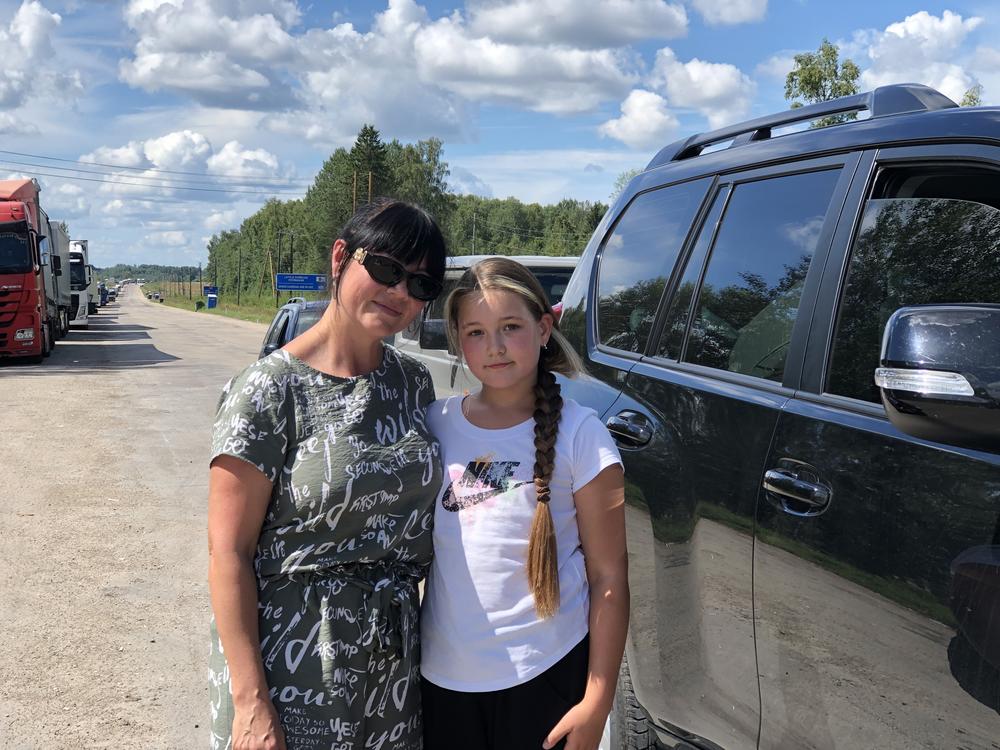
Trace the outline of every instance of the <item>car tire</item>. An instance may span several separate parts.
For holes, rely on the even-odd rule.
[[[647,718],[636,700],[631,680],[626,656],[622,662],[611,714],[611,747],[615,750],[651,750],[655,747]]]

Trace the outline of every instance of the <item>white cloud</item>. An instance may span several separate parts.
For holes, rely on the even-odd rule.
[[[211,145],[201,133],[185,130],[170,133],[161,137],[146,140],[142,149],[149,162],[159,169],[192,171],[201,169],[206,163],[212,151]]]
[[[39,133],[37,126],[30,122],[27,122],[13,114],[6,112],[0,112],[0,134],[11,135],[30,135]]]
[[[786,54],[780,53],[771,56],[757,65],[755,69],[755,75],[762,77],[766,77],[778,79],[783,82],[787,76],[795,67],[794,54],[790,53]]]
[[[180,231],[164,231],[147,234],[144,239],[154,247],[158,245],[168,247],[183,247],[189,242],[184,232]]]
[[[414,46],[416,36],[429,22],[426,11],[411,0],[391,0],[388,9],[376,15],[370,32],[360,33],[350,24],[340,24],[330,29],[311,29],[298,39],[301,56],[298,74],[302,89],[297,94],[304,107],[298,111],[269,115],[263,125],[273,132],[300,137],[327,147],[350,145],[361,125],[374,121],[382,132],[401,138],[461,137],[474,115],[474,107],[459,96],[422,77],[418,71]]]
[[[610,50],[584,50],[553,46],[513,45],[471,35],[461,22],[453,18],[445,18],[421,30],[414,41],[419,74],[445,88],[475,101],[491,101],[522,106],[536,111],[565,114],[590,110],[606,99],[621,96],[635,80],[635,75],[628,69],[630,62],[624,54]]]
[[[982,46],[977,48],[970,63],[972,73],[983,87],[982,100],[984,104],[1000,104],[1000,49]]]
[[[217,211],[210,214],[204,219],[203,226],[212,233],[231,228],[237,224],[237,212],[234,210],[225,210],[223,211]]]
[[[299,15],[295,3],[281,0],[238,0],[132,0],[125,9],[125,21],[138,36],[133,58],[119,61],[120,78],[130,85],[150,91],[168,90],[187,95],[201,102],[253,109],[273,109],[293,104],[290,88],[283,84],[280,65],[293,66],[299,58],[298,46],[286,28],[297,22]]]
[[[457,166],[451,166],[448,181],[450,192],[457,194],[476,195],[486,198],[493,198],[493,189],[476,175],[467,169]]]
[[[656,38],[660,39],[681,37],[687,33],[687,15],[683,5],[662,0],[512,0],[481,0],[468,3],[470,33],[506,42],[525,42],[543,44],[562,44],[576,47],[597,48],[623,45],[635,41]]]
[[[80,157],[81,161],[90,163],[107,164],[129,167],[137,167],[148,166],[142,142],[130,141],[127,145],[120,147],[100,147]]]
[[[633,148],[650,148],[663,145],[668,136],[678,127],[678,121],[669,110],[667,101],[659,95],[642,89],[637,89],[632,91],[621,105],[621,117],[607,121],[598,128],[601,134],[618,140]]]
[[[5,29],[0,26],[0,57],[3,61],[3,66],[0,70],[0,108],[13,109],[22,106],[32,95],[74,95],[83,89],[79,72],[60,65],[52,41],[52,35],[62,20],[59,15],[51,12],[36,0],[24,0]]]
[[[518,0],[506,7],[488,0],[434,21],[416,0],[389,0],[385,10],[375,14],[369,31],[361,32],[349,23],[297,32],[296,3],[276,0],[131,0],[125,9],[125,20],[138,37],[132,55],[119,62],[121,80],[148,91],[169,91],[208,106],[265,113],[259,126],[274,133],[301,138],[327,148],[349,145],[362,123],[375,122],[382,132],[401,138],[468,139],[481,103],[496,103],[540,112],[565,114],[589,111],[610,100],[620,100],[638,81],[641,62],[631,50],[594,48],[649,36],[662,37],[685,33],[687,16],[679,0],[541,0],[542,4]],[[514,22],[529,9],[538,22],[529,30]],[[488,18],[496,22],[496,29],[483,26]]]
[[[861,87],[867,90],[882,85],[912,81],[934,87],[957,102],[976,81],[961,59],[962,47],[968,35],[983,23],[983,19],[978,17],[965,18],[946,9],[939,18],[923,10],[906,17],[903,21],[891,24],[883,31],[868,30],[857,33],[852,43],[845,46],[846,52],[858,55],[855,61],[862,68]]]
[[[279,165],[277,157],[263,149],[244,149],[238,141],[230,141],[218,152],[207,159],[207,165],[209,172],[215,174],[250,178],[255,177],[269,177],[277,174]]]
[[[272,179],[287,179],[289,170],[283,170],[277,157],[265,149],[244,147],[237,141],[229,141],[217,152],[202,133],[190,130],[182,130],[141,141],[132,141],[121,147],[101,147],[81,157],[81,161],[108,165],[106,181],[96,187],[100,193],[111,198],[127,199],[130,203],[144,199],[177,202],[197,196],[200,203],[232,202],[235,198],[258,194],[260,201],[272,194],[295,196],[296,187]],[[263,182],[267,187],[255,187],[257,181]],[[201,223],[204,215],[198,215],[194,220]]]
[[[691,0],[692,7],[699,12],[706,22],[712,25],[731,25],[759,21],[766,16],[768,0]]]
[[[717,128],[729,124],[743,117],[748,111],[756,90],[754,82],[736,67],[730,64],[705,62],[695,58],[685,63],[680,62],[671,48],[662,48],[657,53],[653,71],[649,82],[666,92],[669,103],[674,107],[693,108],[707,117],[710,127]]]

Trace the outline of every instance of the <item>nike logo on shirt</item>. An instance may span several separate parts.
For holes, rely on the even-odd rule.
[[[449,511],[454,512],[474,506],[487,500],[532,482],[529,481],[517,481],[511,479],[515,469],[519,466],[521,462],[480,460],[470,461],[461,477],[449,484],[442,500],[443,507]]]

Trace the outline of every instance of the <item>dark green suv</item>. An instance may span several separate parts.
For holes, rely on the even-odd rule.
[[[909,83],[803,108],[699,135],[667,147],[632,181],[597,229],[564,296],[563,328],[587,363],[588,376],[564,383],[565,393],[597,410],[619,442],[625,463],[631,609],[629,640],[612,723],[613,748],[1000,749],[1000,107],[960,108],[936,91]],[[820,118],[845,120],[833,126],[802,129]]]

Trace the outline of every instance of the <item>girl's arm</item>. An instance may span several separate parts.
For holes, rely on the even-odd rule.
[[[588,678],[584,698],[565,715],[547,737],[543,747],[551,748],[563,737],[567,737],[566,750],[596,750],[613,703],[616,684],[625,644],[629,612],[629,598],[624,510],[624,477],[622,467],[616,464],[604,469],[589,483],[574,493],[578,524],[590,590],[590,648]]]
[[[253,563],[257,543],[272,490],[272,483],[258,470],[246,462],[223,454],[215,459],[210,469],[208,520],[209,554],[209,584],[216,625],[229,670],[234,709],[232,736],[234,750],[285,750],[284,737],[277,714],[270,699],[260,652],[258,625],[258,598]]]

